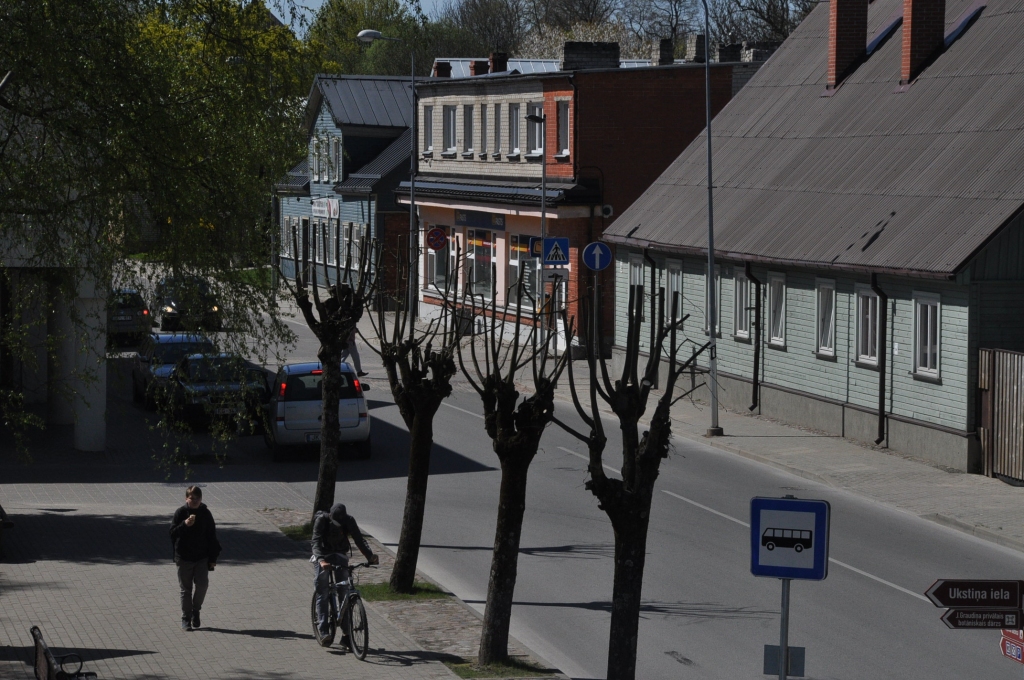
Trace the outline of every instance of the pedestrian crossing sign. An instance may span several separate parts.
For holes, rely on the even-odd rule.
[[[569,264],[569,241],[568,237],[552,237],[544,239],[543,252],[543,265],[549,266],[558,265],[564,266]]]

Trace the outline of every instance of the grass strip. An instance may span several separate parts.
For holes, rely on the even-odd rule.
[[[460,678],[472,679],[483,678],[521,678],[550,677],[558,674],[558,670],[542,668],[529,662],[511,658],[507,663],[492,664],[481,666],[471,662],[456,662],[444,661],[445,665]]]
[[[296,525],[280,527],[280,530],[289,538],[296,541],[310,541],[312,537],[312,522],[307,522],[301,525]]]
[[[365,601],[416,600],[448,598],[448,593],[436,586],[427,582],[415,581],[412,593],[401,593],[392,591],[388,583],[368,583],[358,585],[359,591]]]

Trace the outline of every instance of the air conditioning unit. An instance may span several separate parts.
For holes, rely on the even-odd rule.
[[[600,209],[602,217],[607,219],[614,215],[613,207],[609,204],[603,204]]]

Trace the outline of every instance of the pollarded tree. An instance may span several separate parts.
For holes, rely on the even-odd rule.
[[[294,283],[289,283],[283,272],[281,277],[302,313],[307,325],[320,342],[318,357],[323,371],[320,463],[313,512],[328,511],[333,504],[337,472],[337,454],[340,435],[339,404],[342,383],[341,358],[361,316],[375,295],[378,281],[379,251],[376,243],[363,239],[354,258],[352,233],[348,238],[344,261],[341,252],[341,238],[335,239],[334,284],[329,277],[330,267],[325,256],[322,271],[326,297],[322,300],[316,262],[310,259],[311,241],[309,230],[292,229],[293,251],[297,254]],[[320,242],[328,243],[327,228],[324,224]]]
[[[515,288],[516,306],[511,310],[507,294],[504,307],[498,307],[496,289],[492,284],[489,303],[483,295],[468,294],[474,283],[467,284],[460,309],[453,310],[471,322],[473,315],[482,314],[485,318],[478,351],[476,338],[468,343],[469,366],[465,357],[467,350],[460,343],[458,355],[461,370],[483,401],[485,428],[500,462],[501,476],[497,521],[478,660],[480,665],[507,661],[508,641],[526,496],[528,469],[536,454],[544,430],[554,415],[554,392],[559,378],[569,360],[568,352],[556,357],[550,350],[552,335],[544,336],[543,330],[554,328],[554,314],[549,306],[540,314],[528,310],[534,306],[524,290],[524,282],[521,277]],[[533,393],[522,399],[516,378],[531,382]],[[571,322],[566,321],[566,334],[572,336]]]
[[[599,501],[599,506],[610,518],[614,533],[614,575],[607,672],[607,680],[634,680],[635,674],[639,619],[649,520],[654,488],[662,460],[668,456],[671,434],[670,406],[694,390],[675,396],[678,381],[710,343],[706,343],[681,362],[677,359],[684,347],[694,345],[678,336],[688,316],[679,317],[679,293],[673,295],[670,318],[666,321],[663,287],[651,299],[649,353],[643,372],[639,372],[644,293],[642,285],[633,285],[630,289],[627,317],[627,339],[622,372],[614,382],[610,380],[606,361],[599,355],[600,313],[591,314],[591,336],[587,346],[589,402],[586,408],[581,402],[571,367],[569,371],[570,386],[576,411],[591,431],[586,436],[559,422],[560,426],[587,444],[589,451],[589,479],[586,486]],[[622,435],[622,456],[621,479],[607,477],[603,465],[603,455],[607,440],[599,410],[599,401],[604,401],[618,418]],[[664,383],[648,428],[641,435],[640,424],[663,362],[667,363],[662,378]],[[653,270],[650,285],[654,288]]]

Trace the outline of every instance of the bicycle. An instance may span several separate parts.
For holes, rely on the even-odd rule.
[[[319,628],[316,604],[316,594],[314,593],[311,606],[311,620],[315,637],[321,646],[328,647],[333,643],[338,627],[342,627],[349,640],[350,651],[360,660],[364,660],[368,650],[368,620],[361,596],[356,587],[358,581],[356,569],[371,566],[366,562],[348,566],[349,578],[347,582],[336,582],[334,567],[327,569],[328,579],[329,631],[327,636],[322,635]]]

